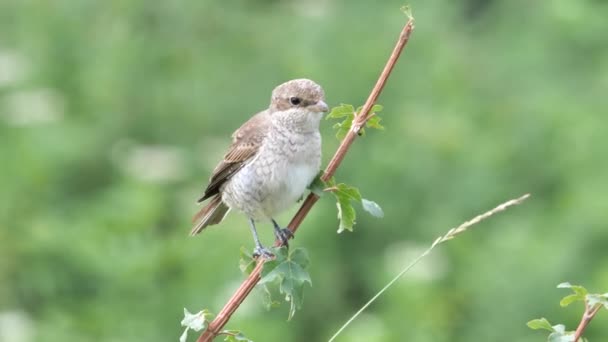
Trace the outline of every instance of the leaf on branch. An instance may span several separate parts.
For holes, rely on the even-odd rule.
[[[386,128],[380,124],[381,118],[376,114],[381,111],[382,111],[383,107],[382,105],[376,104],[375,103],[370,110],[370,115],[365,125],[365,127],[383,130]],[[361,127],[360,131],[359,132],[360,135],[364,136],[366,132],[364,127]],[[356,113],[361,113],[363,108],[362,106],[357,108]]]
[[[354,111],[355,111],[353,106],[349,104],[340,104],[339,106],[332,108],[332,111],[326,116],[326,120],[331,118],[332,119],[338,119],[340,118],[354,116]]]
[[[570,288],[574,293],[563,298],[560,302],[560,306],[565,307],[574,302],[579,301],[585,301],[588,291],[582,286],[576,285],[572,285],[568,282],[563,282],[556,287],[561,288]]]
[[[219,335],[226,335],[224,341],[231,342],[237,342],[241,341],[248,342],[254,342],[248,338],[241,332],[237,330],[225,330],[221,332],[220,331]]]
[[[326,190],[331,191],[336,199],[336,203],[338,214],[339,224],[338,233],[342,233],[343,231],[347,230],[352,232],[356,221],[356,211],[352,203],[357,202],[362,204],[364,210],[376,217],[383,217],[384,214],[381,208],[376,202],[362,198],[359,190],[355,187],[342,183],[336,184],[335,180],[333,177],[325,183]]]
[[[288,319],[289,321],[294,316],[297,309],[300,309],[303,301],[303,290],[306,283],[312,285],[311,279],[306,269],[309,263],[308,253],[303,249],[297,248],[289,251],[284,247],[279,248],[274,248],[275,259],[266,262],[263,267],[259,284],[265,285],[273,283],[278,283],[280,292],[290,304]]]
[[[362,111],[363,107],[359,107],[355,110],[353,106],[349,104],[341,104],[340,106],[334,107],[330,113],[326,117],[326,119],[342,119],[344,120],[333,125],[333,127],[336,131],[336,137],[340,140],[344,139],[351,128],[355,116]],[[381,118],[376,114],[382,110],[383,106],[375,103],[370,110],[371,115],[364,127],[379,129],[384,129],[384,126],[380,125]],[[360,136],[365,134],[365,128],[361,127],[359,132]]]
[[[554,329],[548,321],[548,320],[544,318],[539,318],[541,319],[534,319],[528,322],[527,321],[527,326],[532,329],[535,330],[543,329],[552,332],[556,331]]]
[[[358,189],[341,182],[340,184],[333,185],[333,190],[332,192],[336,199],[336,203],[338,211],[339,226],[338,233],[340,233],[347,230],[352,232],[354,224],[356,223],[356,211],[352,205],[352,201],[361,202],[362,198]]]
[[[363,198],[361,204],[362,202],[363,209],[369,213],[373,216],[378,218],[382,218],[384,217],[384,213],[382,209],[376,202]]]
[[[565,327],[563,324],[559,324],[552,327],[554,331],[554,332],[550,334],[548,338],[548,342],[573,342],[574,340],[574,332],[570,331],[565,331]]]
[[[200,331],[206,329],[210,321],[213,316],[207,309],[202,310],[195,314],[190,313],[185,307],[184,310],[184,318],[181,322],[182,326],[186,327],[183,333],[180,337],[179,342],[186,342],[187,338],[188,330]]]
[[[330,113],[326,116],[326,120],[329,119],[343,119],[343,121],[338,123],[334,124],[333,128],[338,131],[336,133],[337,140],[342,140],[346,135],[352,126],[352,122],[355,116],[355,110],[353,106],[348,104],[341,104],[340,106],[334,107]]]
[[[605,307],[604,308],[608,309],[608,293],[604,294],[589,294],[586,296],[586,300],[589,306],[593,307],[598,304],[599,304]]]

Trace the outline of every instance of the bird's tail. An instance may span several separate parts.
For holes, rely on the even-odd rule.
[[[191,231],[190,235],[193,236],[201,232],[205,228],[210,225],[213,225],[221,222],[228,212],[230,208],[222,202],[220,193],[212,198],[210,202],[200,209],[198,213],[194,216],[192,220],[194,225]]]

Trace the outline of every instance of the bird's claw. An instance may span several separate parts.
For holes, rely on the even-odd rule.
[[[288,248],[289,244],[288,243],[289,239],[293,238],[294,236],[293,232],[290,229],[286,228],[281,228],[283,229],[279,229],[275,230],[275,236],[277,240],[281,241],[282,245],[287,246]]]
[[[256,246],[254,249],[253,253],[253,257],[255,258],[262,257],[265,259],[270,259],[274,258],[274,254],[268,249],[262,246]]]

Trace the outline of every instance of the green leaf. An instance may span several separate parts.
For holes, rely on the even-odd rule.
[[[226,335],[224,341],[233,342],[237,342],[241,341],[248,342],[254,342],[246,337],[245,337],[243,333],[237,330],[225,330],[221,332],[220,331],[219,335]]]
[[[338,106],[331,109],[333,110],[326,116],[326,120],[332,118],[338,119],[340,118],[352,116],[354,117],[354,108],[352,105],[348,104],[342,104]]]
[[[333,193],[338,196],[343,197],[360,202],[361,202],[362,198],[362,197],[359,191],[356,187],[350,186],[344,183],[341,183],[334,186],[337,188]]]
[[[268,284],[278,282],[280,292],[290,304],[288,319],[289,320],[293,317],[297,309],[301,308],[303,300],[303,290],[306,283],[312,285],[311,279],[306,269],[309,264],[309,260],[307,252],[301,248],[297,248],[289,251],[284,247],[279,249],[275,249],[275,259],[265,263],[262,272],[259,284]]]
[[[356,220],[356,211],[352,205],[352,201],[362,202],[362,198],[358,189],[343,183],[332,186],[333,190],[332,192],[336,198],[337,204],[339,225],[338,234],[345,230],[352,231]]]
[[[584,300],[579,295],[575,294],[572,294],[565,297],[563,297],[560,301],[560,306],[562,307],[566,307],[570,304],[577,301],[582,300]]]
[[[260,285],[260,286],[263,292],[263,304],[266,310],[270,310],[274,308],[278,308],[281,304],[280,301],[275,299],[276,296],[273,293],[269,287],[268,284]],[[278,288],[277,291],[278,293]]]
[[[330,113],[326,116],[326,120],[329,119],[343,119],[343,121],[338,123],[334,124],[333,129],[337,130],[336,135],[337,139],[342,140],[346,135],[352,126],[352,122],[355,116],[355,111],[353,106],[348,104],[341,104],[340,106],[334,107]]]
[[[547,330],[551,332],[555,331],[547,319],[543,318],[539,318],[541,319],[534,319],[528,322],[527,321],[527,326],[532,329],[535,330],[542,329]]]
[[[382,209],[376,202],[362,198],[361,202],[364,210],[371,214],[371,215],[375,217],[382,218],[384,217],[384,213]]]
[[[358,189],[343,183],[337,184],[336,185],[335,180],[333,177],[326,182],[326,186],[331,190],[336,199],[336,203],[338,211],[339,226],[338,233],[340,233],[346,230],[352,231],[356,218],[356,212],[351,202],[354,201],[361,202],[362,198]]]
[[[356,221],[356,211],[352,205],[351,200],[345,197],[337,197],[337,204],[339,224],[339,228],[337,232],[341,233],[346,230],[353,232],[353,227]]]
[[[337,123],[332,127],[337,130],[336,134],[336,138],[341,141],[348,133],[352,126],[352,119],[347,119],[340,123]]]
[[[585,301],[588,291],[582,286],[576,285],[572,285],[568,282],[563,282],[556,287],[561,288],[569,288],[575,293],[565,297],[560,301],[560,305],[563,307],[567,306],[572,303],[578,301]]]
[[[592,307],[598,304],[603,305],[607,310],[608,308],[608,294],[589,294],[586,296],[586,300],[589,306]]]
[[[239,267],[242,272],[248,275],[252,272],[256,265],[256,261],[253,257],[251,253],[244,247],[241,247],[240,252],[240,254]]]
[[[382,118],[376,115],[373,115],[366,123],[366,127],[378,129],[383,130],[386,128],[380,124],[380,122],[382,119]]]

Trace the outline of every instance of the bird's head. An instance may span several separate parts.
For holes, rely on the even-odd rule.
[[[328,111],[328,107],[325,102],[325,96],[322,87],[313,81],[306,79],[295,79],[284,83],[278,86],[273,90],[271,99],[270,108],[271,115],[282,122],[288,121],[302,128],[311,128],[316,129],[323,114]]]

